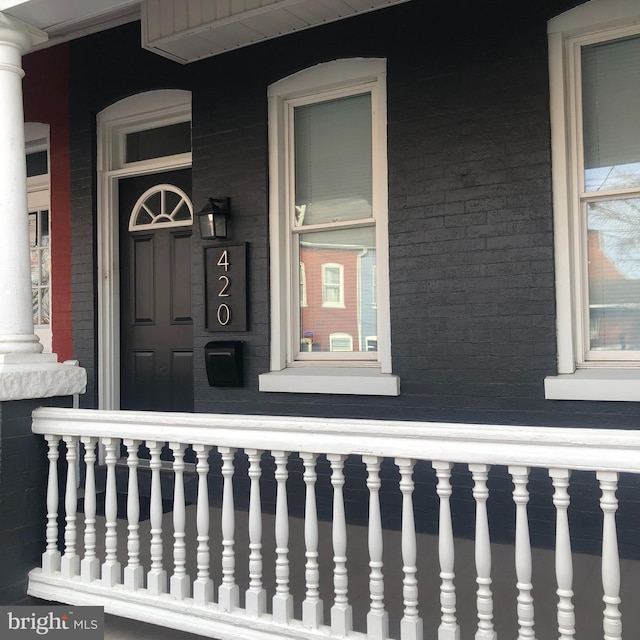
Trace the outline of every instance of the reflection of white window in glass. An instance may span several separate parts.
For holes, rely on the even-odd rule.
[[[25,128],[28,220],[30,249],[32,300],[34,331],[39,338],[45,353],[52,352],[52,327],[51,298],[52,284],[51,249],[51,225],[49,179],[49,158],[48,143],[49,129],[48,125],[37,123],[26,123]]]
[[[554,218],[557,306],[558,376],[546,379],[547,398],[640,400],[640,209],[640,120],[637,113],[640,100],[640,6],[636,3],[611,3],[604,0],[594,0],[549,21],[549,36],[553,160]]]
[[[50,274],[51,270],[50,255],[49,210],[39,210],[29,213],[29,229],[31,264],[31,275],[33,310],[33,321],[35,326],[50,325]]]
[[[186,226],[192,224],[193,216],[192,204],[188,196],[179,188],[169,184],[163,184],[152,187],[143,193],[134,206],[130,215],[129,230],[134,231],[152,228]]]
[[[300,290],[300,307],[307,307],[307,296],[306,277],[305,266],[303,262],[300,262],[300,272],[299,276]]]
[[[344,267],[339,264],[322,264],[322,307],[339,307],[344,308]]]
[[[391,375],[387,208],[388,204],[386,130],[386,61],[378,59],[348,59],[317,65],[273,84],[269,89],[270,213],[272,327],[270,373],[260,376],[260,390],[391,395],[399,394],[398,378]],[[364,340],[351,341],[350,349],[332,349],[330,336],[342,333],[347,328],[350,336],[378,335],[377,351],[364,349]],[[330,368],[334,361],[342,373],[351,368],[347,384]],[[371,277],[376,277],[377,309],[371,305]],[[306,299],[298,290],[305,275]],[[300,261],[305,263],[306,275],[299,268]],[[314,336],[310,350],[307,336]]]
[[[353,339],[351,335],[344,333],[332,333],[330,336],[330,350],[333,352],[346,352],[353,351]]]
[[[367,351],[377,351],[377,336],[367,336],[366,339],[366,347]]]

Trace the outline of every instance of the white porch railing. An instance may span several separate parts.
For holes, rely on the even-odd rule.
[[[512,610],[516,619],[513,637],[523,640],[538,637],[570,640],[576,633],[572,552],[569,524],[571,470],[589,471],[600,488],[593,509],[599,509],[602,530],[600,626],[607,640],[622,639],[620,604],[621,580],[616,527],[617,485],[620,472],[640,474],[640,433],[624,431],[171,413],[91,411],[44,408],[34,412],[33,432],[44,435],[49,450],[46,544],[41,566],[30,573],[29,592],[33,596],[78,605],[103,605],[107,612],[221,639],[350,637],[419,639],[437,631],[438,640],[457,640],[472,632],[477,640],[496,640],[495,611]],[[552,591],[535,591],[548,602],[554,599],[554,629],[541,630],[534,615],[533,580],[536,569],[529,533],[528,486],[530,468],[546,469],[552,485],[549,508],[555,521],[555,584]],[[491,504],[488,476],[493,465],[505,466],[511,479],[514,535],[512,600],[494,598],[492,581],[492,549],[487,503]],[[453,537],[452,470],[455,463],[464,463],[474,507],[474,591],[460,589],[454,573],[458,540]],[[433,501],[437,501],[437,550],[431,559],[416,531],[414,465],[433,473]],[[381,484],[395,483],[401,532],[385,547],[390,534],[383,527],[387,498],[381,500]],[[149,520],[141,519],[140,462],[137,451],[142,443],[150,452]],[[366,536],[355,540],[348,524],[349,504],[363,495],[368,502]],[[105,448],[104,518],[97,507],[97,443]],[[364,464],[359,491],[350,486],[349,455]],[[295,500],[304,505],[304,520],[300,529],[288,509]],[[212,467],[220,477],[219,507],[212,508]],[[298,538],[304,539],[303,560],[295,562],[289,549]],[[118,518],[118,470],[122,494],[126,493],[126,519]],[[77,450],[83,457],[81,494],[77,489]],[[389,634],[389,606],[401,608]],[[173,462],[160,459],[164,442],[172,450]],[[319,506],[332,514],[330,524],[318,517]],[[393,571],[399,576],[397,589],[386,584]],[[188,445],[195,453],[195,463],[184,462]],[[474,618],[473,629],[460,629],[462,619]],[[423,611],[424,595],[435,584],[434,594]],[[185,496],[185,485],[194,486],[192,505]],[[128,453],[125,467],[118,465],[122,446]],[[358,557],[364,549],[368,560],[358,570]],[[170,497],[161,480],[170,473]],[[163,501],[172,498],[172,508],[163,514]],[[289,474],[295,462],[298,485]],[[357,619],[363,620],[361,632],[353,628]],[[236,507],[240,497],[246,504],[240,512]]]

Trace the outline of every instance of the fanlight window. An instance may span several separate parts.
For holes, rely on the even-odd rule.
[[[135,231],[153,228],[187,226],[193,224],[193,207],[189,197],[184,191],[170,184],[162,184],[152,187],[143,193],[134,206],[130,216],[129,231]]]

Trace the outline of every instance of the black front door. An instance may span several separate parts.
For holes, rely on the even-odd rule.
[[[191,306],[191,231],[190,216],[182,192],[191,199],[191,170],[185,169],[163,173],[122,179],[119,183],[121,339],[121,409],[172,411],[193,411],[193,348]],[[134,224],[130,230],[130,220],[134,208]],[[140,197],[148,193],[141,203]]]

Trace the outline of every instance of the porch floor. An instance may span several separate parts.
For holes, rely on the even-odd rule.
[[[574,553],[574,600],[576,619],[576,636],[583,640],[602,639],[602,590],[600,557]],[[516,599],[517,595],[513,546],[492,544],[492,587],[494,602],[494,623],[498,638],[517,637]],[[440,619],[438,545],[437,536],[418,534],[418,576],[420,592],[420,614],[424,623],[424,638],[436,638]],[[533,589],[536,635],[540,638],[557,636],[554,551],[533,549]],[[477,623],[474,545],[472,540],[455,538],[455,579],[457,602],[457,617],[461,630],[461,640],[474,638]],[[369,599],[367,531],[364,527],[348,526],[349,599],[353,605],[354,630],[365,631]],[[402,613],[401,532],[384,530],[385,580],[385,604],[390,620],[390,637],[399,637],[399,623]],[[194,640],[199,636],[106,614],[105,619],[105,639],[110,640]],[[640,589],[640,561],[621,560],[621,606],[624,637],[633,638],[640,636],[640,609],[637,605],[637,594]],[[304,595],[304,520],[290,517],[290,588],[295,600],[294,611],[298,616]],[[325,620],[329,620],[333,594],[332,573],[331,523],[319,522],[320,593],[324,602]],[[248,533],[246,512],[236,512],[235,544],[236,554],[236,578],[240,588],[241,604],[248,580]],[[275,589],[275,560],[274,515],[263,514],[263,535],[264,585],[270,598]],[[216,585],[221,583],[220,555],[221,551],[220,509],[211,508],[211,573]],[[197,571],[193,565],[195,557],[195,506],[187,507],[187,571],[193,577]],[[164,566],[169,576],[172,572],[172,513],[166,513],[163,520]],[[140,523],[141,561],[145,567],[149,566],[149,520]],[[126,563],[126,520],[118,520],[119,559],[124,567]],[[105,539],[99,534],[104,520],[98,518],[98,540]]]

